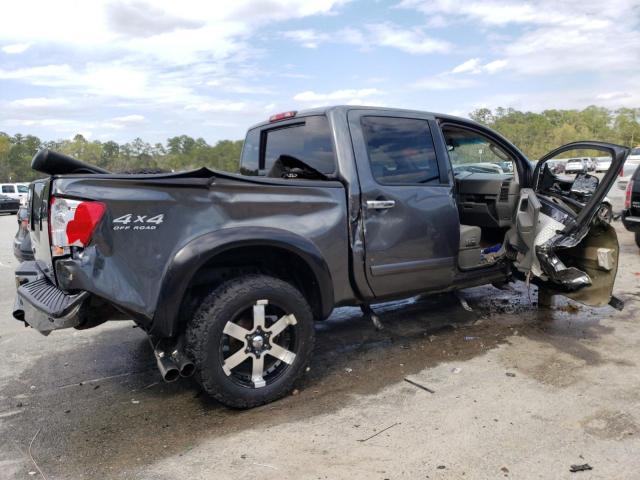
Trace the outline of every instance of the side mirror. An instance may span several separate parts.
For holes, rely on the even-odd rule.
[[[598,187],[599,183],[599,178],[593,175],[590,175],[586,173],[578,173],[571,187],[571,193],[576,195],[580,197],[589,197],[595,192]]]

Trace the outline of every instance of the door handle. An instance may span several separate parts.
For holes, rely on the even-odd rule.
[[[374,210],[387,209],[391,208],[395,206],[395,201],[393,200],[368,200],[366,203],[367,209]]]

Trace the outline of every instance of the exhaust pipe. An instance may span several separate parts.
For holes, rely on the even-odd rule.
[[[177,380],[180,376],[180,372],[177,366],[166,352],[158,347],[160,342],[154,347],[153,341],[149,338],[156,360],[158,368],[164,381],[169,383]]]
[[[178,369],[181,377],[187,378],[191,376],[195,373],[195,367],[194,363],[190,360],[180,351],[176,348],[171,354],[171,357]]]
[[[175,381],[180,377],[191,377],[195,372],[195,365],[185,354],[183,348],[183,341],[181,337],[178,341],[156,339],[150,336],[149,340],[153,349],[157,364],[164,381],[169,382]]]

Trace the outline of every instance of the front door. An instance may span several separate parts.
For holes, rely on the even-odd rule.
[[[534,260],[525,271],[539,277],[548,291],[561,294],[588,305],[601,306],[610,302],[618,265],[619,249],[615,228],[609,223],[611,207],[606,196],[614,182],[629,152],[629,148],[601,142],[576,142],[561,147],[544,156],[537,164],[533,177],[533,186],[541,206],[536,237],[533,247],[535,254]],[[585,155],[600,160],[611,161],[607,172],[603,174],[586,171],[576,171],[560,168],[570,163],[568,159]]]
[[[401,115],[396,112],[386,115],[379,112],[374,113],[363,110],[349,111],[349,126],[353,143],[361,189],[367,280],[376,297],[422,292],[450,285],[455,274],[459,242],[459,220],[452,187],[444,159],[437,157],[431,132],[438,126],[431,120],[418,114]]]

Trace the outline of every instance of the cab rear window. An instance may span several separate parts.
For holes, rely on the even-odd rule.
[[[280,176],[280,172],[288,168],[311,169],[325,176],[330,176],[335,173],[335,156],[333,142],[328,121],[325,116],[308,116],[287,124],[252,130],[247,135],[243,149],[240,171],[244,175]]]

